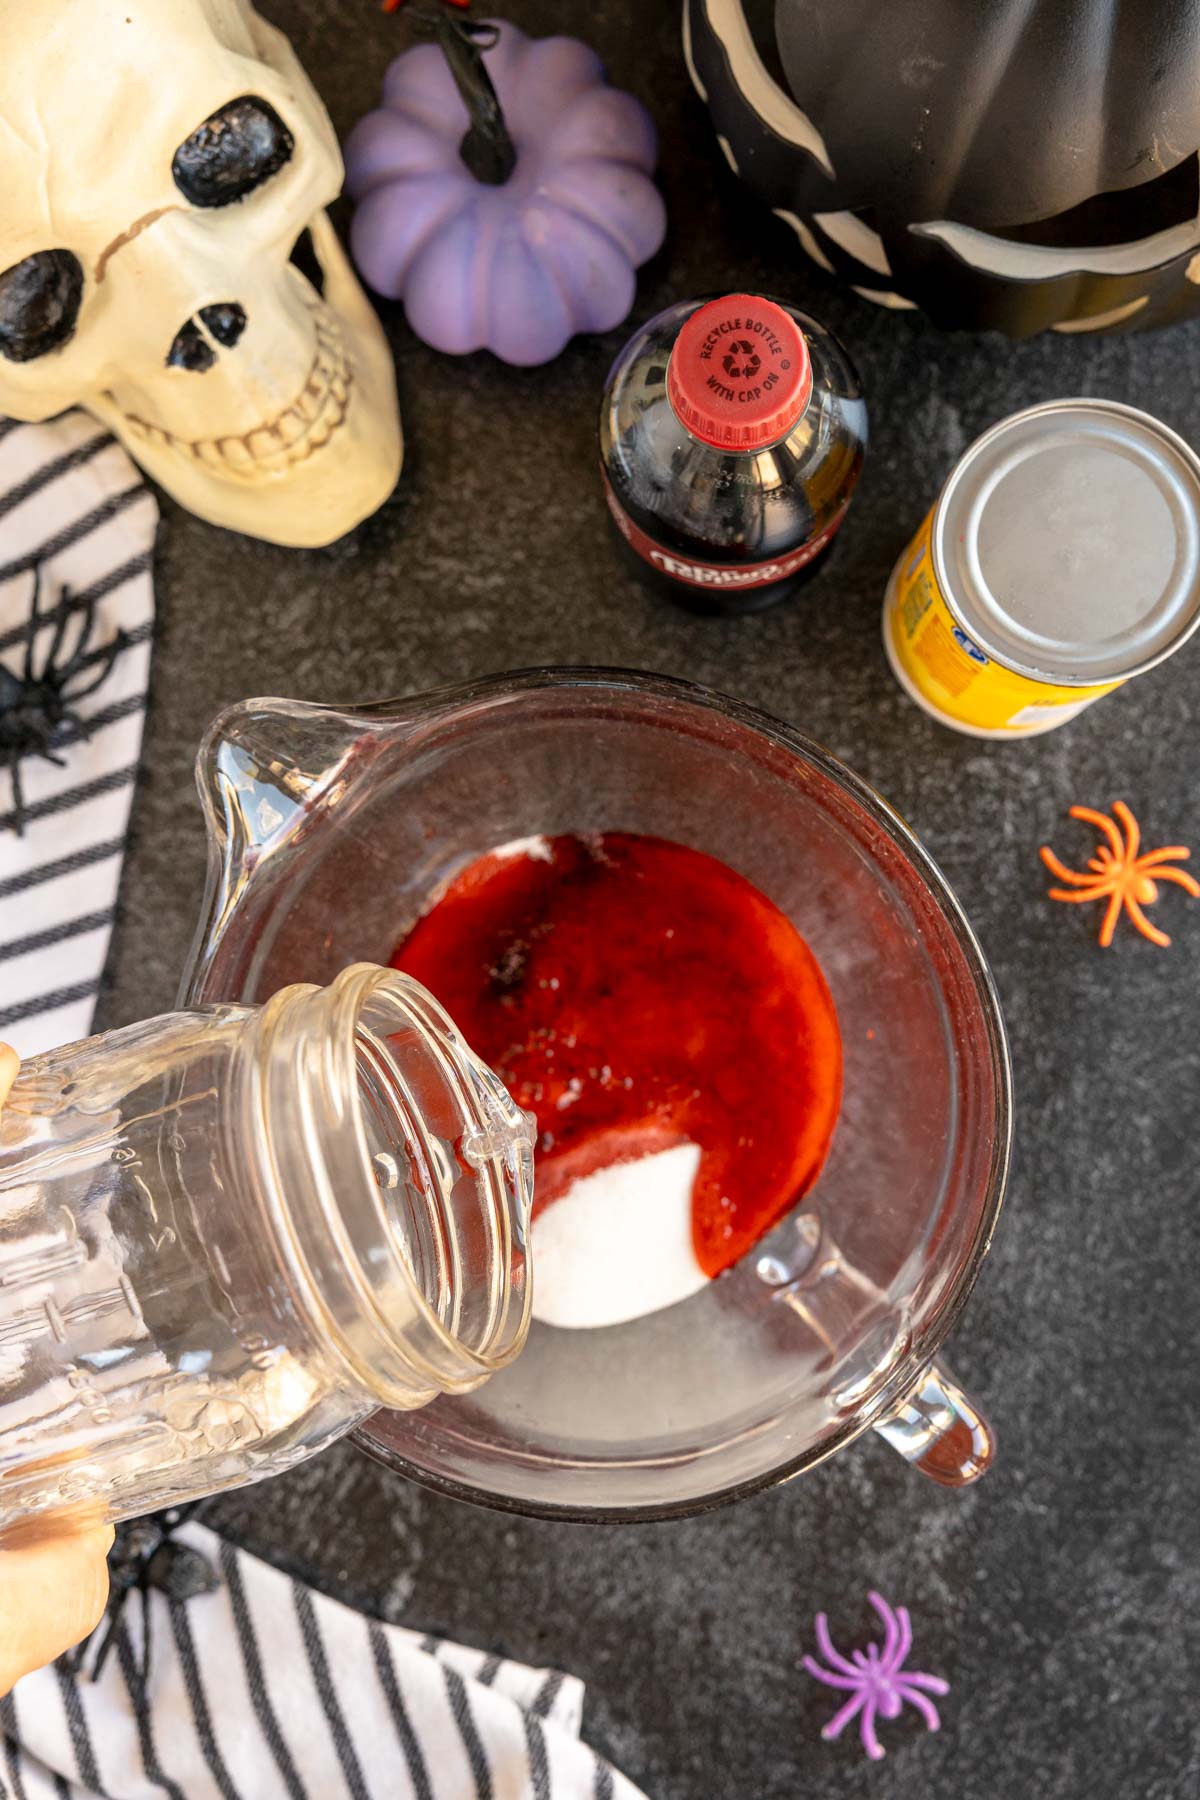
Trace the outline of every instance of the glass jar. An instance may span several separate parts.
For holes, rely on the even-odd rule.
[[[402,1410],[473,1389],[518,1354],[528,1329],[526,1237],[532,1188],[531,1124],[421,986],[396,972],[358,963],[325,987],[289,986],[261,1006],[207,1005],[99,1036],[26,1063],[0,1115],[0,1529],[10,1535],[41,1515],[79,1512],[114,1520],[274,1474],[317,1451],[380,1406]]]

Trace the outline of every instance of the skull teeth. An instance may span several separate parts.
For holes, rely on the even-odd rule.
[[[299,417],[302,425],[310,424],[317,418],[327,390],[325,385],[315,374],[303,391],[297,398],[292,409],[284,417]]]
[[[276,435],[283,446],[289,448],[301,440],[308,428],[310,421],[299,410],[290,409],[281,415],[274,429]]]
[[[322,305],[314,308],[316,348],[307,379],[291,403],[274,418],[242,435],[202,440],[184,440],[151,421],[121,410],[131,435],[138,442],[191,456],[214,472],[250,480],[305,460],[326,443],[347,417],[354,376],[336,316]]]

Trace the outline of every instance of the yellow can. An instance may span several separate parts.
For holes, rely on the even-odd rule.
[[[1200,624],[1200,460],[1176,434],[1137,409],[1095,400],[1067,400],[1036,407],[1001,421],[967,450],[891,576],[884,604],[883,636],[891,667],[910,698],[945,725],[975,736],[1017,738],[1056,729],[1100,697],[1173,653]]]

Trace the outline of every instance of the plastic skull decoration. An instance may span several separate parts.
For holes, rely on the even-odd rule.
[[[806,255],[867,299],[891,309],[921,307],[939,326],[1001,329],[1012,334],[1120,330],[1165,324],[1200,313],[1200,0],[1145,0],[1117,10],[1104,0],[989,0],[985,6],[926,0],[684,0],[684,47],[694,85],[708,103],[726,160],[795,232]]]
[[[0,22],[0,350],[0,413],[40,421],[78,403],[99,417],[162,485],[190,509],[215,522],[284,544],[329,543],[381,504],[396,484],[402,451],[392,360],[385,338],[323,211],[340,190],[343,168],[331,123],[287,41],[243,0],[21,0]],[[297,265],[308,256],[313,281]]]

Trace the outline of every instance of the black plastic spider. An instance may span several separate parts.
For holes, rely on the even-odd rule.
[[[88,653],[96,622],[96,603],[93,598],[77,609],[81,615],[80,627],[72,652],[60,663],[71,605],[69,590],[63,588],[56,607],[53,639],[40,671],[34,672],[35,635],[46,617],[39,613],[40,571],[35,571],[32,603],[26,631],[23,673],[18,676],[0,662],[0,767],[10,770],[14,807],[7,823],[23,837],[26,815],[19,766],[24,757],[38,756],[62,768],[66,759],[55,752],[63,729],[72,728],[79,739],[89,736],[94,724],[80,717],[75,708],[77,702],[97,690],[107,678],[118,655],[131,640],[119,629],[104,648]],[[97,672],[86,684],[68,693],[69,681],[98,662]]]
[[[68,1659],[73,1669],[83,1669],[91,1656],[91,1680],[98,1680],[113,1646],[119,1639],[125,1605],[131,1592],[140,1591],[142,1602],[142,1660],[136,1674],[144,1696],[150,1673],[151,1643],[149,1590],[155,1587],[172,1601],[185,1601],[197,1595],[212,1592],[220,1585],[218,1574],[203,1553],[173,1539],[173,1534],[204,1502],[193,1501],[120,1524],[108,1556],[110,1594],[103,1618],[90,1638]]]

